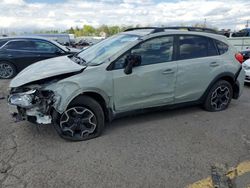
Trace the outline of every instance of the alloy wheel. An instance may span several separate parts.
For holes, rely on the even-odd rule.
[[[73,107],[64,112],[60,120],[60,127],[62,131],[63,134],[73,137],[83,138],[87,137],[95,132],[97,125],[97,119],[94,113],[90,110],[84,107]]]
[[[3,79],[11,78],[13,76],[14,72],[13,68],[8,64],[6,63],[1,63],[0,66],[0,78],[5,78]]]
[[[228,87],[224,86],[220,86],[216,88],[213,92],[211,98],[211,107],[212,105],[215,110],[221,110],[225,108],[228,104],[230,100],[230,89]]]

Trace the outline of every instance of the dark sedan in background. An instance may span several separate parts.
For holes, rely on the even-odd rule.
[[[249,49],[239,52],[243,55],[244,61],[250,58],[250,49]]]
[[[76,49],[71,49],[61,45],[58,43],[44,38],[32,37],[10,37],[6,38],[0,38],[0,78],[5,79],[13,78],[16,74],[28,66],[38,61],[59,56],[61,56],[76,53],[80,51]]]

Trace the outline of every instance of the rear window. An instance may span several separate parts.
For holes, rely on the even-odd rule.
[[[183,60],[184,59],[200,58],[202,57],[213,56],[217,55],[217,51],[215,46],[210,38],[199,36],[192,36],[186,35],[188,36],[180,36],[179,41],[180,41],[179,58],[179,59]]]
[[[216,44],[220,55],[221,55],[227,52],[228,50],[228,45],[220,41],[216,40]]]
[[[1,47],[8,41],[5,40],[0,40],[0,47]]]

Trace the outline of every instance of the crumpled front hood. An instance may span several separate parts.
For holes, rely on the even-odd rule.
[[[81,70],[85,68],[85,66],[79,65],[71,60],[68,56],[61,56],[63,57],[58,57],[41,61],[33,64],[29,66],[22,71],[10,82],[10,86],[11,88],[16,87],[18,87],[28,83],[36,81],[54,76],[62,75],[63,74],[76,72]]]

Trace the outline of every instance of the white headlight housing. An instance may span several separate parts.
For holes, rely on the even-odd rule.
[[[33,93],[35,93],[35,90],[33,90],[23,93],[19,93],[13,94],[9,96],[8,100],[11,105],[15,105],[23,108],[31,108],[33,106],[32,102],[34,97]]]

